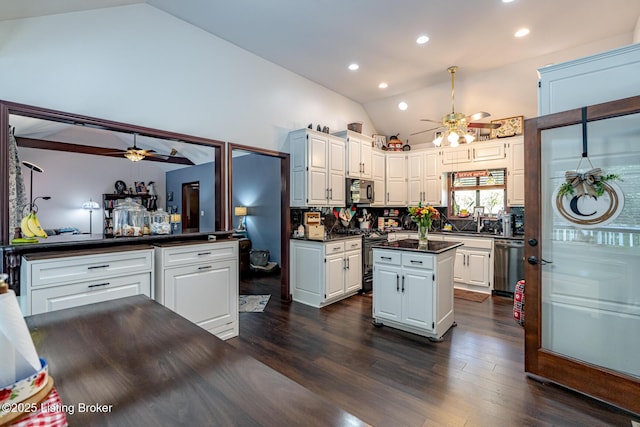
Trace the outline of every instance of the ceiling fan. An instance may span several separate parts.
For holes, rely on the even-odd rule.
[[[441,124],[437,127],[410,134],[415,135],[444,128],[446,129],[433,140],[434,145],[439,146],[446,137],[452,147],[457,146],[460,138],[464,138],[466,143],[470,143],[475,140],[475,136],[467,132],[469,128],[478,128],[495,129],[501,126],[496,123],[478,123],[473,122],[490,116],[490,114],[482,111],[468,116],[464,114],[455,112],[454,101],[455,97],[454,86],[454,82],[455,74],[458,68],[457,66],[452,66],[447,69],[451,76],[451,113],[444,115],[440,121],[425,119],[420,120]]]
[[[152,149],[142,149],[136,146],[136,140],[137,134],[133,133],[133,146],[128,147],[126,150],[122,150],[109,153],[109,155],[122,155],[133,162],[137,162],[146,159],[150,160],[167,161],[174,163],[188,164],[192,165],[193,163],[188,159],[184,157],[176,156],[177,151],[174,147],[169,154],[158,154]]]

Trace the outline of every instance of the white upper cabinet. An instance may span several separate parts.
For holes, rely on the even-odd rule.
[[[443,197],[442,192],[441,152],[441,149],[428,149],[423,155],[423,173],[424,177],[423,186],[424,198],[423,202],[430,205],[441,206]]]
[[[372,138],[352,131],[342,131],[334,134],[334,135],[344,139],[347,147],[347,164],[346,173],[347,177],[351,178],[372,179]]]
[[[374,206],[384,206],[386,201],[386,156],[383,151],[373,150],[372,155],[372,179],[374,183],[374,199],[371,205]]]
[[[302,129],[290,132],[288,137],[291,157],[291,191],[290,206],[295,207],[324,206],[344,206],[346,202],[345,195],[346,184],[345,161],[346,154],[345,149],[345,141],[338,137],[308,129]]]
[[[407,164],[406,154],[404,153],[388,153],[386,160],[386,194],[387,192],[386,203],[387,206],[407,206]]]
[[[525,202],[524,194],[525,180],[524,155],[524,138],[521,136],[511,138],[507,144],[508,158],[509,159],[507,174],[507,206],[523,206]]]
[[[423,177],[423,153],[412,153],[407,155],[407,179],[408,185],[407,189],[408,195],[408,205],[416,205],[420,202],[424,202]]]
[[[538,104],[538,115],[545,115],[619,99],[640,95],[640,42],[631,45],[571,61],[544,67],[538,70],[540,74]]]

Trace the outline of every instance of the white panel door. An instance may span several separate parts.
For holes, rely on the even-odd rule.
[[[356,251],[349,251],[344,254],[346,260],[347,266],[345,278],[345,290],[347,293],[359,290],[362,288],[362,251],[360,249]]]
[[[382,319],[397,321],[401,321],[402,301],[400,291],[400,283],[401,267],[376,265],[374,269],[373,289],[374,317]]]
[[[403,272],[401,288],[403,305],[402,306],[402,321],[407,324],[431,331],[434,329],[433,308],[433,281],[430,272],[423,270],[414,271],[404,268]]]
[[[344,295],[344,284],[345,266],[344,253],[338,253],[340,254],[328,255],[325,259],[325,300],[329,300]]]
[[[332,137],[329,141],[328,155],[329,159],[329,166],[328,170],[329,176],[328,188],[329,192],[328,197],[328,206],[344,206],[346,202],[346,180],[346,164],[345,141],[336,137]]]

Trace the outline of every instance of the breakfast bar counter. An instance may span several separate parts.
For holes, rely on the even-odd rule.
[[[26,317],[26,321],[40,357],[48,360],[50,373],[67,413],[69,425],[85,426],[186,425],[196,426],[213,425],[318,426],[367,425],[359,419],[244,353],[147,297],[139,295],[131,297]]]

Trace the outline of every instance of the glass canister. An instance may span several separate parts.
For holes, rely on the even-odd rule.
[[[119,203],[114,209],[113,213],[114,217],[114,237],[127,237],[142,236],[144,231],[144,219],[146,211],[142,206],[134,201],[130,198],[126,198],[123,202]]]
[[[151,234],[151,228],[152,216],[151,212],[147,211],[144,213],[143,230],[143,235],[147,235]]]
[[[159,208],[151,215],[151,235],[159,235],[170,234],[171,232],[170,215],[161,208]]]

